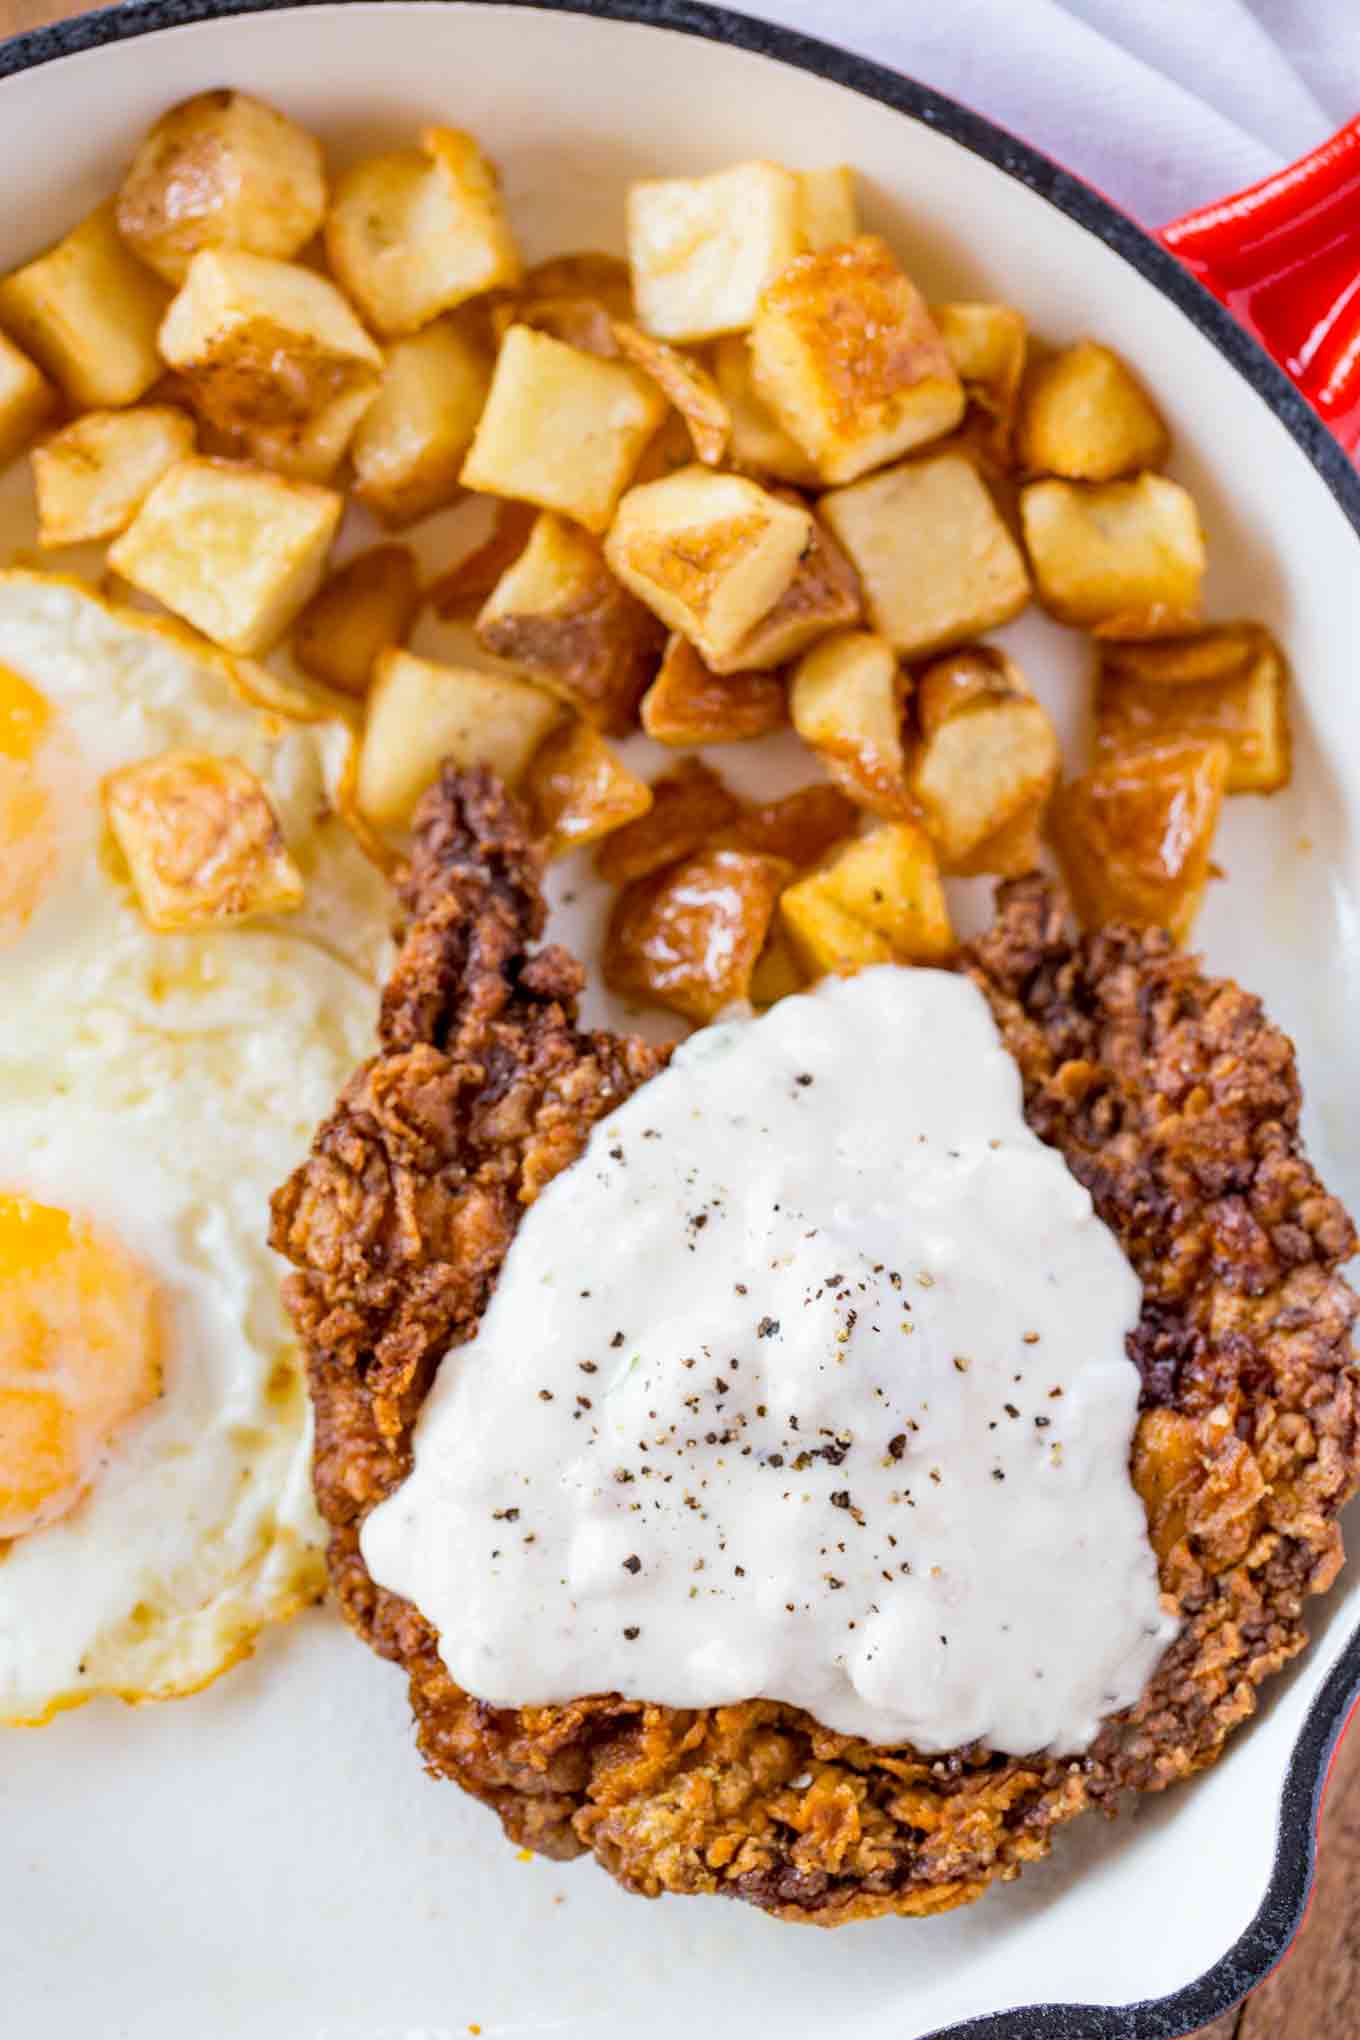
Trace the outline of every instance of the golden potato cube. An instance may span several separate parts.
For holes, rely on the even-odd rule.
[[[1101,656],[1112,670],[1165,686],[1240,676],[1259,654],[1263,642],[1272,642],[1263,627],[1249,621],[1208,626],[1188,635],[1156,638],[1106,639],[1101,646]]]
[[[827,638],[803,656],[794,672],[790,689],[790,711],[795,730],[820,757],[833,778],[859,806],[889,817],[901,816],[911,808],[901,731],[906,687],[891,645],[882,637],[866,631],[845,630]]]
[[[756,160],[701,177],[645,181],[630,185],[627,200],[627,240],[635,300],[643,327],[660,338],[688,343],[744,330],[751,325],[762,289],[798,255],[803,247],[801,191],[796,175],[777,164]]]
[[[651,876],[633,881],[619,894],[610,917],[603,952],[603,974],[609,987],[620,995],[666,1006],[699,1025],[709,1023],[726,1007],[748,997],[754,968],[767,936],[781,887],[790,874],[784,861],[754,852],[720,848],[703,850]]]
[[[994,423],[989,443],[995,459],[1004,464],[1010,461],[1016,409],[1027,357],[1027,326],[1023,314],[1014,308],[997,302],[945,302],[931,307],[931,315],[962,382],[967,398],[989,414]]]
[[[171,406],[147,405],[120,410],[87,412],[33,449],[32,466],[39,521],[39,544],[48,548],[112,537],[126,528],[155,484],[171,467],[194,453],[195,433],[192,420],[181,410]]]
[[[496,351],[513,325],[520,325],[542,332],[584,353],[608,360],[620,360],[623,352],[616,339],[611,318],[604,305],[597,300],[582,298],[527,299],[518,293],[507,293],[503,299],[499,296],[489,307],[489,324]]]
[[[858,213],[854,170],[844,165],[794,172],[798,185],[801,242],[804,251],[816,252],[853,239],[858,231]]]
[[[1089,929],[1114,921],[1166,928],[1178,943],[1188,936],[1210,875],[1212,844],[1227,780],[1229,752],[1224,742],[1213,740],[1150,747],[1108,758],[1086,774],[1060,788],[1050,813],[1050,831],[1077,914]]]
[[[1286,667],[1278,647],[1264,630],[1258,630],[1252,652],[1224,677],[1170,683],[1140,675],[1136,656],[1143,646],[1102,646],[1097,698],[1097,749],[1101,754],[1122,753],[1148,744],[1159,745],[1187,739],[1222,739],[1229,750],[1226,793],[1271,793],[1288,784],[1291,766],[1291,744],[1286,705]]]
[[[855,804],[833,784],[815,783],[746,810],[712,839],[717,846],[757,850],[783,859],[798,870],[819,862],[835,844],[858,829],[859,811]]]
[[[1018,448],[1022,464],[1033,473],[1102,483],[1164,463],[1170,449],[1170,436],[1164,420],[1127,365],[1112,349],[1084,340],[1035,366],[1025,384],[1018,423]]]
[[[0,333],[0,470],[28,445],[56,407],[58,394],[32,361]]]
[[[484,292],[519,283],[523,268],[500,195],[495,172],[470,136],[455,129],[432,127],[422,132],[420,148],[365,159],[338,177],[324,231],[328,262],[341,285],[377,332],[389,337],[412,333],[442,313]]]
[[[136,254],[171,285],[180,285],[194,255],[205,247],[233,247],[281,260],[292,259],[320,228],[325,208],[324,164],[319,143],[296,123],[265,103],[233,90],[213,90],[176,105],[153,125],[139,146],[117,197],[116,219],[119,232]]]
[[[656,340],[626,321],[614,320],[611,330],[620,353],[651,379],[685,420],[697,458],[708,466],[720,465],[726,452],[731,430],[730,414],[711,374],[700,362],[664,342]]]
[[[370,384],[345,392],[326,405],[316,417],[281,426],[258,428],[241,434],[233,443],[227,435],[233,453],[246,455],[258,465],[296,479],[323,483],[332,482],[359,426],[377,398],[378,385]],[[210,439],[215,428],[205,422],[205,438]]]
[[[864,604],[857,573],[829,530],[814,517],[808,542],[789,585],[770,611],[751,627],[734,651],[714,667],[720,673],[744,669],[761,670],[786,664],[830,632],[860,621]],[[800,509],[806,507],[792,492],[774,491]]]
[[[1054,479],[1032,483],[1021,491],[1021,516],[1040,601],[1059,620],[1114,636],[1172,635],[1197,622],[1206,556],[1205,540],[1194,501],[1185,489],[1164,477],[1146,473],[1133,480],[1089,485]]]
[[[600,360],[522,325],[510,328],[499,353],[490,389],[460,476],[464,487],[525,500],[572,517],[597,534],[608,527],[645,445],[666,414],[667,402],[655,384],[627,363]]]
[[[652,804],[652,790],[620,760],[591,725],[578,719],[548,735],[532,758],[522,789],[537,833],[545,840],[548,857],[555,857],[587,845],[647,813]]]
[[[153,596],[226,649],[248,654],[263,653],[278,641],[317,587],[343,508],[343,498],[329,490],[236,463],[200,457],[180,462],[155,484],[130,526],[110,547],[108,564],[135,587]]]
[[[382,355],[336,287],[327,279],[303,267],[237,249],[208,249],[193,257],[182,288],[168,310],[160,332],[160,351],[185,382],[197,410],[217,428],[249,437],[257,432],[280,436],[322,424],[339,404],[351,432],[366,405],[354,406],[356,394],[376,395],[383,366]],[[346,442],[342,439],[332,464],[337,464]]]
[[[902,656],[918,657],[966,640],[1014,618],[1029,600],[1030,583],[1023,559],[974,465],[959,453],[943,452],[885,470],[823,497],[818,508],[858,571],[870,623]]]
[[[533,506],[508,499],[487,499],[492,505],[493,522],[490,535],[426,588],[426,598],[442,618],[465,621],[474,619],[508,568],[521,556],[540,513]]]
[[[394,647],[378,654],[359,754],[355,791],[360,813],[378,829],[404,824],[446,759],[459,767],[486,766],[511,785],[520,779],[544,738],[562,718],[561,703],[528,682],[475,669],[441,666]]]
[[[819,477],[811,459],[783,428],[753,388],[750,345],[745,335],[732,335],[717,342],[713,354],[716,385],[727,409],[730,423],[729,455],[734,466],[796,484],[815,486]]]
[[[138,401],[160,377],[164,369],[156,338],[170,294],[164,285],[132,254],[118,234],[111,204],[103,205],[46,253],[0,280],[0,326],[55,379],[72,403],[82,408],[120,407]]]
[[[323,583],[298,618],[291,647],[296,664],[312,678],[352,696],[366,694],[378,655],[386,648],[403,644],[420,606],[419,578],[415,556],[407,547],[390,544],[374,547],[350,559]]]
[[[652,613],[617,580],[606,563],[597,541],[562,517],[543,511],[535,522],[527,545],[498,581],[477,618],[478,639],[489,652],[516,664],[602,729],[621,734],[633,726],[638,701],[661,657],[663,634]]]
[[[991,648],[974,648],[940,660],[918,678],[916,699],[921,736],[910,763],[910,786],[945,870],[953,870],[1019,815],[1041,811],[1061,771],[1060,745],[1051,721],[1012,660]]]
[[[491,365],[485,353],[454,319],[443,317],[409,338],[396,340],[386,349],[382,381],[377,397],[360,422],[351,447],[356,496],[392,527],[407,524],[455,500],[461,488],[460,474],[491,384]]]
[[[812,976],[851,970],[886,961],[936,962],[951,954],[955,945],[933,847],[922,828],[906,820],[883,824],[843,845],[822,868],[788,888],[781,898],[781,913],[799,959]]]
[[[170,750],[110,774],[102,786],[106,818],[126,861],[143,918],[157,933],[196,929],[298,909],[304,898],[304,882],[286,847],[277,816],[259,779],[235,757]]]
[[[808,979],[783,922],[777,916],[772,922],[766,941],[753,969],[748,996],[753,1006],[764,1011],[784,997],[799,993],[807,987]]]
[[[617,576],[671,628],[688,637],[715,671],[727,663],[750,664],[734,656],[755,624],[769,613],[789,587],[813,534],[813,520],[805,508],[778,497],[742,476],[714,473],[696,464],[666,478],[634,487],[623,499],[605,544],[606,557]]]
[[[525,272],[519,292],[528,301],[595,301],[613,318],[632,320],[635,316],[629,264],[623,256],[591,250],[564,253],[533,265]]]
[[[1019,812],[969,852],[948,867],[950,875],[961,877],[992,875],[1003,878],[1021,877],[1040,868],[1043,854],[1042,828],[1047,801],[1039,800]]]
[[[760,671],[736,672],[720,676],[707,667],[694,647],[677,633],[669,639],[659,671],[640,704],[640,718],[644,731],[655,740],[672,745],[689,746],[754,739],[783,726],[789,720],[785,682],[777,674]]]
[[[781,425],[810,456],[823,482],[845,483],[951,430],[964,415],[964,389],[922,297],[879,236],[862,236],[851,242],[798,258],[763,291],[749,337],[754,387]]]
[[[739,803],[712,769],[697,759],[686,759],[651,785],[652,805],[647,813],[609,837],[596,855],[596,866],[600,876],[610,883],[625,884],[648,875],[682,858],[706,843],[741,813]]]

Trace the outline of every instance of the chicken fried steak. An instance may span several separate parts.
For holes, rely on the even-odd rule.
[[[1036,877],[1001,887],[995,926],[963,956],[1022,1072],[1027,1120],[1087,1188],[1145,1286],[1141,1320],[1129,1343],[1143,1386],[1131,1471],[1180,1630],[1139,1704],[1108,1719],[1083,1756],[1015,1758],[975,1745],[939,1756],[848,1739],[771,1700],[686,1712],[605,1695],[516,1711],[486,1706],[454,1685],[421,1614],[369,1578],[358,1544],[364,1517],[406,1477],[414,1423],[444,1351],[473,1333],[525,1205],[580,1152],[592,1125],[662,1067],[666,1052],[576,1025],[581,968],[559,949],[533,949],[543,923],[539,854],[515,805],[487,774],[446,772],[419,809],[409,873],[401,883],[402,950],[383,1002],[379,1053],[354,1076],[304,1164],[275,1197],[273,1243],[295,1264],[288,1300],[307,1349],[317,1428],[316,1489],[330,1532],[330,1577],[348,1620],[379,1653],[405,1665],[426,1763],[495,1809],[512,1840],[561,1859],[589,1851],[629,1890],[738,1896],[784,1919],[828,1925],[884,1913],[926,1914],[964,1903],[1047,1852],[1055,1827],[1091,1806],[1111,1813],[1123,1791],[1161,1789],[1213,1761],[1268,1677],[1304,1646],[1303,1602],[1332,1583],[1343,1558],[1337,1513],[1357,1485],[1357,1398],[1349,1331],[1358,1305],[1338,1270],[1356,1245],[1349,1217],[1317,1180],[1298,1139],[1299,1087],[1291,1045],[1236,984],[1208,979],[1162,935],[1117,927],[1075,938],[1052,891]]]

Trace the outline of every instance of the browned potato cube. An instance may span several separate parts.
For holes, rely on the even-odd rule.
[[[1046,803],[1040,801],[1021,811],[948,868],[951,875],[962,877],[992,875],[1003,878],[1021,877],[1040,868],[1043,854],[1042,829]]]
[[[110,774],[102,785],[106,818],[125,858],[142,915],[152,930],[167,932],[207,927],[298,909],[304,898],[304,882],[286,847],[280,825],[262,784],[237,758],[184,751],[169,751]]]
[[[895,961],[934,962],[951,954],[955,944],[933,848],[924,831],[910,821],[883,824],[843,845],[824,866],[785,890],[780,911],[798,958],[811,976],[850,971],[877,963]]]
[[[1266,631],[1257,629],[1252,651],[1223,677],[1173,682],[1143,676],[1139,670],[1138,653],[1163,649],[1155,645],[1102,646],[1097,701],[1097,748],[1103,754],[1126,752],[1139,746],[1221,738],[1229,749],[1226,792],[1272,793],[1287,784],[1290,776],[1291,746],[1285,699],[1286,672],[1282,656]]]
[[[478,638],[489,652],[512,661],[602,729],[620,734],[632,726],[639,698],[656,669],[664,637],[654,617],[609,571],[596,540],[563,518],[546,511],[537,518],[526,547],[499,580],[477,618]]]
[[[667,411],[666,401],[656,385],[626,362],[600,360],[525,326],[513,326],[501,346],[490,390],[460,477],[465,487],[527,500],[572,517],[595,533],[607,529],[644,447]]]
[[[521,325],[546,334],[583,353],[607,360],[619,360],[624,352],[617,340],[609,313],[600,301],[586,298],[527,298],[510,293],[505,300],[492,304],[489,315],[492,334],[497,350],[512,326]]]
[[[787,693],[783,679],[775,673],[750,671],[719,675],[706,666],[692,645],[677,634],[672,634],[656,677],[640,703],[640,718],[644,731],[660,743],[689,746],[754,739],[783,726],[788,720]]]
[[[709,467],[722,464],[731,432],[731,417],[712,375],[700,362],[671,346],[646,335],[630,323],[615,320],[611,329],[620,353],[654,381],[663,394],[685,420],[697,458]]]
[[[589,844],[647,813],[652,804],[652,790],[629,770],[589,724],[578,719],[547,735],[528,768],[523,791],[537,833],[545,839],[548,857],[555,857]]]
[[[430,585],[425,596],[443,619],[473,620],[504,574],[521,555],[540,514],[533,506],[508,499],[493,500],[493,523],[490,535]]]
[[[931,314],[962,382],[967,398],[989,414],[994,424],[989,440],[994,458],[1003,464],[1010,460],[1016,408],[1027,356],[1027,324],[1021,312],[1005,304],[982,302],[948,302],[931,306]]]
[[[414,332],[442,313],[497,286],[518,284],[522,267],[501,199],[495,173],[470,136],[449,128],[427,128],[421,135],[421,148],[369,158],[351,167],[338,178],[325,229],[328,263],[340,283],[378,333],[391,337]]]
[[[57,392],[23,352],[0,334],[0,470],[25,448],[57,406]]]
[[[645,877],[684,857],[707,842],[739,815],[741,806],[710,767],[697,759],[688,759],[652,784],[652,809],[608,838],[596,855],[596,867],[602,879],[621,885]]]
[[[1013,618],[1028,602],[1030,587],[1024,561],[974,465],[959,453],[945,451],[885,470],[823,497],[818,508],[858,571],[870,623],[904,657],[918,657],[974,637]]]
[[[563,718],[560,702],[527,682],[479,670],[442,666],[390,647],[378,655],[357,766],[355,790],[358,809],[378,829],[403,825],[447,758],[459,767],[486,766],[512,785],[520,779],[545,736]]]
[[[1207,553],[1195,502],[1183,488],[1162,476],[1144,473],[1135,480],[1090,485],[1051,479],[1030,484],[1020,493],[1023,528],[1041,603],[1060,621],[1114,636],[1172,635],[1197,622]]]
[[[120,410],[88,412],[34,448],[31,459],[39,519],[39,544],[54,547],[112,537],[127,527],[156,482],[179,461],[194,453],[195,433],[191,419],[176,407],[147,405]]]
[[[781,887],[789,875],[789,867],[777,858],[733,849],[703,850],[651,876],[633,881],[620,893],[610,917],[603,957],[605,982],[620,995],[663,1005],[697,1024],[707,1024],[732,1003],[748,998],[754,968],[765,942]]]
[[[806,509],[774,495],[742,476],[714,473],[696,464],[667,478],[637,486],[624,497],[606,543],[606,557],[617,576],[668,625],[690,639],[715,671],[730,663],[739,668],[751,660],[736,656],[755,624],[764,619],[788,589],[812,535],[812,518]]]
[[[819,478],[811,458],[783,428],[753,388],[750,346],[745,335],[732,335],[717,342],[713,352],[715,380],[730,420],[730,458],[735,467],[799,485],[815,486]]]
[[[911,760],[910,785],[945,869],[952,870],[1019,815],[1041,810],[1058,778],[1061,763],[1057,732],[1012,660],[994,649],[979,647],[951,655],[933,664],[918,679],[917,698],[920,738]]]
[[[811,457],[823,481],[845,483],[952,429],[963,416],[965,400],[959,377],[921,296],[879,236],[864,237],[793,261],[762,293],[750,340],[754,386],[781,425]]]
[[[813,517],[809,540],[786,590],[768,613],[753,625],[734,652],[714,669],[724,673],[734,666],[759,670],[786,664],[830,632],[859,622],[862,614],[862,594],[857,573],[827,527]],[[801,509],[801,499],[790,491],[775,492]]]
[[[138,256],[171,285],[181,284],[193,256],[203,248],[239,248],[284,261],[294,257],[320,228],[325,208],[324,166],[320,146],[310,134],[273,108],[240,92],[216,89],[187,100],[160,117],[139,146],[117,198],[118,232]]]
[[[753,969],[748,997],[759,1011],[766,1009],[784,997],[799,993],[807,987],[808,980],[783,922],[777,916],[773,921],[764,946]]]
[[[594,300],[613,318],[632,320],[635,315],[630,269],[626,258],[597,251],[577,251],[551,257],[527,269],[520,291],[525,300]]]
[[[325,581],[299,616],[291,646],[297,665],[314,679],[350,695],[361,696],[367,692],[379,652],[403,643],[413,623],[421,601],[415,556],[403,545],[379,545],[352,558]]]
[[[1123,641],[1111,638],[1101,644],[1101,656],[1110,670],[1166,686],[1237,677],[1254,661],[1268,635],[1261,626],[1247,621],[1209,626],[1188,635]]]
[[[351,448],[356,496],[390,526],[406,525],[455,500],[461,489],[460,474],[491,384],[490,359],[453,317],[436,320],[416,334],[394,342],[386,349],[379,393],[359,423]]]
[[[854,171],[844,164],[794,173],[798,184],[800,233],[804,251],[815,252],[851,240],[858,232],[858,213]]]
[[[866,631],[841,631],[819,643],[801,659],[793,675],[790,691],[790,712],[796,731],[821,758],[830,773],[858,805],[892,818],[911,810],[901,731],[906,685],[891,645],[883,638]]]
[[[783,859],[798,870],[819,862],[841,839],[856,832],[860,813],[854,803],[833,785],[816,783],[746,810],[714,840],[724,846],[757,850]]]
[[[1167,928],[1178,943],[1188,937],[1210,874],[1211,849],[1226,784],[1229,756],[1227,745],[1215,740],[1164,745],[1112,757],[1058,791],[1050,813],[1050,833],[1082,924],[1093,929],[1113,920]]]
[[[1171,446],[1165,422],[1124,361],[1110,349],[1087,340],[1037,364],[1027,379],[1023,393],[1018,430],[1019,455],[1024,466],[1032,472],[1101,483],[1164,463]]]
[[[118,407],[136,402],[159,378],[164,369],[156,338],[170,293],[130,251],[117,233],[111,204],[106,203],[46,253],[0,280],[0,326],[56,380],[72,403],[82,408]]]
[[[750,162],[702,177],[645,181],[631,185],[627,196],[627,238],[634,293],[642,325],[660,338],[683,342],[700,341],[750,327],[762,289],[799,254],[803,245],[800,188],[794,173],[771,162]]]

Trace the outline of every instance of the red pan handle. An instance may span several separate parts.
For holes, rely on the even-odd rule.
[[[1360,446],[1360,119],[1359,115],[1316,150],[1270,178],[1164,226],[1157,237],[1251,331],[1294,382],[1351,454]]]

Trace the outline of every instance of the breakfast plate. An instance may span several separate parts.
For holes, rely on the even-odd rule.
[[[104,1701],[0,1741],[5,1965],[10,1994],[44,2033],[125,2032],[151,2040],[194,2026],[259,2040],[371,2040],[554,2029],[596,2040],[649,2028],[736,2035],[757,2020],[794,2036],[852,2024],[872,2040],[950,2034],[1173,2036],[1211,2020],[1277,1961],[1303,1914],[1325,1768],[1360,1682],[1360,1589],[1347,1573],[1311,1616],[1313,1642],[1216,1767],[1195,1784],[1063,1835],[1052,1858],[969,1909],[930,1920],[861,1923],[834,1937],[788,1934],[743,1907],[629,1904],[595,1869],[516,1859],[482,1809],[421,1777],[410,1751],[402,1682],[318,1609],[265,1638],[253,1659],[183,1706],[127,1710]],[[1324,1176],[1351,1205],[1360,1201],[1354,1062],[1360,896],[1360,736],[1352,710],[1351,650],[1360,626],[1360,482],[1280,371],[1156,244],[1093,194],[986,123],[907,81],[781,31],[696,6],[369,4],[253,8],[167,1],[47,30],[0,50],[0,142],[10,203],[0,237],[3,271],[64,232],[116,185],[136,140],[169,103],[226,83],[286,108],[342,162],[438,119],[474,127],[502,169],[507,204],[531,260],[574,246],[618,246],[624,186],[640,176],[694,174],[749,157],[855,163],[863,178],[865,223],[889,236],[932,298],[996,297],[1019,305],[1056,341],[1091,333],[1134,360],[1174,432],[1176,477],[1194,491],[1210,538],[1209,613],[1258,617],[1288,649],[1294,672],[1294,781],[1269,801],[1235,802],[1215,847],[1222,868],[1195,933],[1211,968],[1259,992],[1299,1047],[1309,1144]],[[1066,744],[1083,737],[1081,650],[1032,610],[999,637],[1032,677]],[[567,863],[554,878],[554,933],[596,955],[604,894]],[[792,761],[764,752],[722,766],[741,791],[764,796],[794,782]],[[28,497],[6,480],[0,504],[0,552],[32,545]],[[438,658],[438,626],[423,622],[413,648]],[[633,739],[639,766],[663,755]]]

